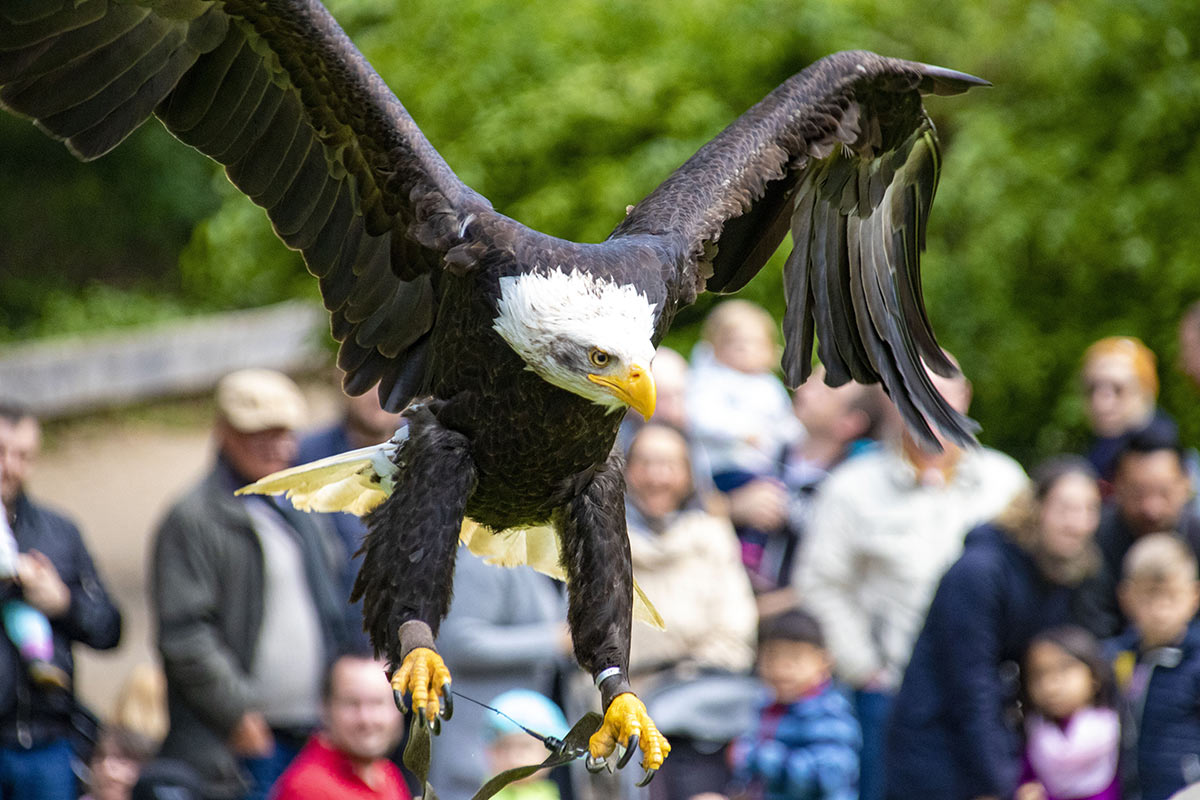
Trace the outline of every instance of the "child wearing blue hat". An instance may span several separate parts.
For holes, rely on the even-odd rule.
[[[523,730],[522,726],[543,735],[562,739],[569,730],[563,712],[554,702],[538,692],[524,689],[515,689],[503,693],[491,701],[491,705],[501,713],[490,714],[484,730],[487,756],[492,775],[517,767],[531,765],[545,760],[549,754],[543,743]],[[510,784],[494,796],[495,800],[560,800],[559,788],[544,770]]]

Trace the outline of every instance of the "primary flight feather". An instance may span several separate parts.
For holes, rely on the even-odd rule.
[[[609,756],[617,742],[642,751],[648,778],[670,750],[627,683],[632,587],[620,463],[611,450],[625,408],[651,414],[655,397],[649,364],[676,311],[703,291],[734,292],[756,274],[790,230],[795,247],[785,265],[785,376],[793,386],[810,374],[814,338],[830,382],[882,382],[917,438],[936,446],[933,427],[955,443],[971,441],[972,424],[940,398],[923,366],[945,375],[955,370],[934,341],[921,296],[918,259],[941,164],[936,133],[922,106],[921,94],[955,94],[985,82],[962,73],[859,51],[831,55],[790,78],[706,145],[628,213],[605,242],[583,245],[542,234],[500,214],[454,175],[388,88],[317,0],[0,0],[0,103],[59,138],[83,159],[103,155],[153,114],[176,137],[223,164],[231,181],[265,210],[281,240],[301,253],[320,284],[350,394],[377,385],[386,408],[407,408],[406,434],[349,462],[328,463],[266,490],[320,493],[322,479],[337,485],[322,496],[359,512],[375,504],[355,593],[363,596],[367,629],[395,672],[394,685],[429,715],[442,709],[449,679],[433,641],[449,606],[456,540],[466,518],[494,532],[553,526],[569,588],[569,620],[579,664],[595,675],[607,713],[590,746],[594,759]]]

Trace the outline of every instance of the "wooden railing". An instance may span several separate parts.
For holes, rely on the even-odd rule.
[[[81,413],[160,398],[208,392],[222,375],[243,367],[270,367],[289,373],[312,372],[330,361],[328,317],[319,306],[298,301],[257,309],[196,317],[116,332],[0,346],[0,399],[16,401],[46,418]]]

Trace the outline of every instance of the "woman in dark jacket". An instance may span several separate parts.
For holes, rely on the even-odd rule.
[[[1068,621],[1071,593],[1098,561],[1092,537],[1099,520],[1100,498],[1094,470],[1084,459],[1069,457],[1050,461],[1035,473],[1034,485],[993,523],[977,528],[966,537],[963,554],[942,578],[916,644],[892,712],[886,743],[886,795],[889,799],[964,800],[1012,797],[1020,773],[1020,739],[1012,719],[1017,685],[1017,668],[1032,637],[1042,630]]]

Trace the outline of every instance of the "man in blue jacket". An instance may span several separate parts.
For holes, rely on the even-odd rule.
[[[1095,538],[1102,556],[1101,569],[1084,584],[1074,603],[1074,614],[1080,624],[1102,640],[1123,633],[1130,621],[1118,601],[1117,585],[1122,573],[1122,564],[1131,547],[1144,536],[1156,532],[1171,532],[1187,544],[1194,557],[1200,558],[1200,517],[1192,511],[1187,455],[1175,437],[1148,431],[1133,435],[1115,458],[1114,497],[1104,510]]]
[[[76,796],[75,778],[71,768],[70,721],[74,708],[72,643],[79,642],[99,650],[117,646],[121,630],[121,615],[106,593],[77,527],[65,517],[29,499],[24,485],[40,447],[40,427],[35,416],[18,408],[0,405],[0,494],[19,553],[15,580],[0,583],[0,600],[21,600],[50,621],[54,651],[49,666],[63,677],[61,683],[34,679],[9,636],[0,637],[0,795],[17,800],[73,800]]]

